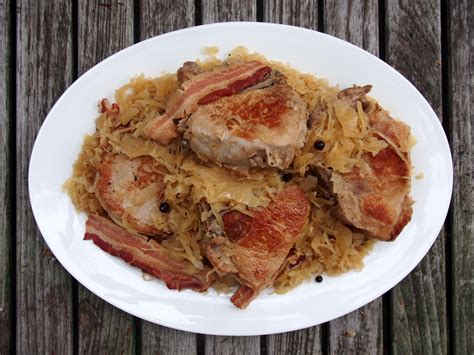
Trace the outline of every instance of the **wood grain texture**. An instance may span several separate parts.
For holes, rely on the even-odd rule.
[[[240,337],[218,336],[209,336],[209,335],[205,337],[205,354],[208,355],[216,354],[225,355],[256,354],[260,354],[260,337]]]
[[[194,1],[190,0],[180,0],[178,1],[166,0],[155,1],[151,0],[141,0],[140,5],[140,39],[145,39],[150,37],[182,28],[189,27],[194,25],[195,12]],[[192,354],[196,353],[197,336],[195,334],[172,329],[154,324],[143,320],[141,323],[141,339],[140,337],[141,351],[145,354]]]
[[[107,6],[97,1],[80,1],[78,5],[78,76],[82,74],[98,62],[116,52],[128,46],[133,44],[133,0],[107,1]],[[78,289],[78,354],[86,354],[113,353],[128,354],[133,353],[135,349],[134,321],[132,316],[112,306],[93,294],[79,284]]]
[[[162,0],[158,1],[152,0],[140,0],[140,40],[142,40],[161,34],[188,27],[194,26],[195,18],[195,6],[193,0]]]
[[[11,102],[11,97],[14,93],[10,92],[10,61],[12,43],[10,43],[10,6],[8,0],[0,0],[0,141],[2,145],[0,152],[0,197],[1,201],[0,208],[0,335],[0,354],[6,354],[12,352],[12,308],[11,289],[12,285],[11,254],[11,245],[13,238],[14,227],[11,215],[13,207],[11,201],[12,192],[10,190],[15,188],[10,183],[10,175],[15,173],[10,165],[10,158],[12,153],[10,135],[11,126],[15,123],[10,121],[9,113]]]
[[[447,352],[448,346],[445,265],[445,233],[442,231],[432,248],[415,270],[392,290],[392,352],[397,353],[418,353],[443,354]],[[427,99],[440,118],[442,113],[441,84],[441,38],[440,3],[426,0],[414,2],[410,1],[387,1],[386,31],[387,35],[386,50],[387,61],[409,79]]]
[[[451,225],[452,261],[452,274],[447,277],[452,277],[453,331],[453,350],[459,354],[474,354],[474,228],[473,224],[474,208],[474,182],[473,125],[474,99],[473,91],[474,79],[474,27],[473,16],[474,6],[472,1],[449,1],[448,10],[447,44],[448,56],[448,76],[449,104],[448,113],[450,133],[449,137],[453,156],[454,174],[454,182],[450,221]]]
[[[29,204],[27,183],[29,157],[38,129],[52,105],[72,81],[72,13],[71,2],[20,0],[17,4],[17,69],[16,73],[17,95],[16,115],[17,119],[16,141],[17,173],[16,221],[17,225],[16,238],[16,275],[17,283],[16,346],[17,352],[22,354],[45,353],[67,354],[73,352],[72,295],[71,278],[55,259],[42,239],[32,215]]]
[[[382,297],[379,298],[355,311],[329,322],[329,336],[328,345],[330,354],[340,354],[345,352],[349,349],[355,353],[360,354],[383,354],[383,318]]]
[[[88,1],[79,1],[78,8],[78,75],[80,76],[94,65],[109,56],[133,44],[133,29],[134,23],[133,12],[134,0],[110,0],[106,2]]]
[[[185,355],[192,355],[197,353],[197,345],[196,334],[173,329],[157,325],[142,320],[141,352],[146,355],[149,354],[162,354]]]
[[[386,61],[408,78],[427,99],[440,118],[442,110],[441,90],[441,33],[440,4],[436,1],[425,0],[414,2],[406,0],[387,1],[386,16]]]
[[[202,2],[202,23],[205,24],[218,22],[237,21],[257,21],[257,11],[256,0],[206,0]]]
[[[378,0],[368,0],[358,1],[352,0],[348,1],[326,0],[324,3],[324,32],[343,39],[360,47],[377,56],[379,55],[379,33]]]
[[[266,345],[267,353],[272,355],[287,354],[301,355],[310,354],[322,354],[324,351],[321,340],[322,338],[322,326],[316,326],[297,331],[270,335],[266,337]]]
[[[318,29],[318,2],[310,0],[275,0],[277,1],[269,0],[263,0],[263,21],[267,22],[287,24],[306,28],[316,30]]]
[[[277,1],[265,0],[263,3],[263,22],[281,23],[309,28],[315,30],[318,28],[318,5],[317,1],[278,0]],[[265,339],[267,351],[270,354],[288,353],[297,354],[303,354],[307,353],[314,354],[319,354],[326,349],[322,349],[322,326],[317,326],[297,331],[266,336]]]
[[[378,0],[352,1],[346,1],[326,0],[324,4],[324,31],[329,34],[338,37],[354,44],[370,52],[375,55],[379,55],[379,29]],[[383,347],[383,314],[382,299],[381,297],[371,303],[351,313],[330,322],[329,327],[329,353],[336,354],[352,349],[355,353],[366,353],[373,354],[382,353]]]

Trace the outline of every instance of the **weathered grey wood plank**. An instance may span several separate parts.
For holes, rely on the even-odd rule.
[[[445,265],[445,233],[442,232],[428,254],[413,272],[401,283],[392,290],[392,349],[394,353],[424,353],[437,354],[446,353],[448,348]],[[440,58],[441,57],[440,1],[391,1],[387,2],[387,12],[386,17],[387,31],[386,56],[387,62],[393,66],[408,78],[421,92],[428,100],[440,118],[442,113],[441,72]]]
[[[352,0],[348,1],[326,0],[324,3],[324,32],[343,39],[360,47],[377,56],[379,55],[379,33],[378,0],[368,0],[358,1]]]
[[[281,23],[309,28],[315,30],[318,28],[318,3],[315,1],[279,0],[275,1],[265,0],[263,3],[263,22]],[[298,331],[265,336],[266,347],[269,354],[289,353],[296,354],[303,354],[307,353],[314,354],[318,354],[322,353],[322,326],[317,326]]]
[[[310,0],[275,0],[277,1],[269,0],[263,0],[263,22],[269,22],[293,25],[315,30],[318,30],[318,2]]]
[[[322,354],[323,352],[321,339],[322,339],[322,326],[317,326],[297,331],[270,335],[266,337],[266,345],[267,353],[272,355],[285,354],[303,355],[308,354]]]
[[[142,0],[140,3],[140,40],[142,40],[161,34],[180,29],[190,27],[195,25],[195,6],[193,0],[162,0],[158,1],[150,0]]]
[[[254,0],[235,1],[229,0],[211,0],[202,2],[202,24],[230,21],[255,21],[257,16],[256,1]],[[207,335],[205,338],[205,354],[258,354],[260,351],[260,337],[236,337],[214,336]]]
[[[260,337],[257,336],[253,337],[241,337],[219,336],[205,336],[205,354],[208,355],[216,354],[229,355],[252,354],[260,354]]]
[[[202,2],[202,23],[205,24],[218,22],[237,21],[257,21],[257,11],[256,0],[244,0],[240,1],[236,0],[208,0]]]
[[[17,325],[16,350],[20,354],[46,353],[67,354],[73,351],[72,296],[71,277],[55,260],[47,248],[36,226],[29,205],[27,182],[29,156],[38,130],[48,111],[56,100],[72,81],[72,11],[71,2],[20,0],[17,4],[17,69],[16,73],[17,95],[16,115],[17,119],[16,141],[17,176],[16,219],[17,227],[16,244],[17,312],[16,317]]]
[[[156,325],[155,324],[143,321],[142,323],[142,327],[141,350],[143,354],[165,354],[188,355],[197,354],[197,345],[196,334],[173,329]]]
[[[133,44],[133,0],[116,0],[103,3],[92,1],[80,1],[78,5],[78,77],[98,62],[123,48]],[[79,284],[78,291],[78,354],[116,353],[127,354],[133,353],[135,349],[134,326],[134,321],[132,316],[112,306],[99,298]]]
[[[326,0],[324,4],[324,32],[350,42],[378,56],[379,52],[378,0],[348,1]],[[329,353],[336,354],[341,353],[350,349],[357,353],[368,353],[373,354],[382,353],[383,347],[383,314],[382,299],[381,297],[371,303],[349,314],[329,322]]]
[[[474,24],[472,14],[474,10],[473,1],[464,1],[453,1],[448,9],[448,64],[448,76],[449,104],[448,115],[450,131],[450,140],[453,157],[454,173],[454,184],[451,211],[452,264],[452,274],[447,277],[452,277],[453,287],[452,293],[453,313],[453,350],[459,354],[474,354],[474,228],[473,223],[474,209],[473,180],[474,166],[472,116],[474,109],[473,83],[474,79]]]
[[[355,311],[330,322],[329,325],[329,338],[328,345],[330,354],[340,354],[350,350],[355,353],[368,354],[383,354],[383,318],[382,297],[379,298]]]
[[[13,172],[10,165],[11,149],[10,133],[12,122],[9,121],[9,112],[11,104],[11,97],[14,93],[10,92],[10,85],[9,76],[12,69],[9,64],[10,56],[13,54],[11,50],[12,46],[9,40],[10,36],[10,5],[8,0],[0,0],[0,140],[2,147],[0,154],[0,198],[2,202],[0,206],[0,335],[0,354],[6,354],[12,352],[12,306],[11,291],[12,283],[10,261],[11,245],[13,238],[14,227],[11,218],[11,211],[13,207],[11,201],[12,192],[10,190],[14,188],[10,183],[10,177]]]
[[[160,1],[146,0],[140,1],[140,39],[145,39],[153,36],[194,25],[195,10],[194,1],[190,0],[181,0],[177,1],[167,0]],[[197,338],[196,334],[176,330],[142,321],[140,342],[142,350],[144,354],[195,354],[197,350]]]

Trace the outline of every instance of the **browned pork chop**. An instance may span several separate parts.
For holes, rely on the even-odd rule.
[[[287,168],[290,164],[298,150],[303,146],[307,130],[306,124],[307,118],[306,106],[300,96],[286,84],[277,84],[266,88],[251,90],[246,92],[222,98],[209,104],[200,106],[187,122],[188,127],[184,136],[189,140],[191,149],[203,160],[217,163],[224,166],[261,167],[271,166],[281,168]]]
[[[309,204],[303,192],[298,187],[289,187],[276,195],[274,201],[269,204],[267,208],[256,212],[252,218],[236,211],[229,212],[223,216],[224,228],[226,237],[213,237],[205,251],[209,260],[219,273],[225,274],[229,273],[238,275],[243,284],[230,300],[239,308],[245,308],[258,294],[263,289],[271,285],[290,250],[302,231],[307,221],[309,212]]]
[[[337,217],[345,223],[353,226],[370,236],[385,241],[394,240],[411,219],[413,202],[410,197],[410,173],[411,169],[409,152],[410,144],[410,128],[405,124],[392,118],[378,104],[365,100],[365,94],[370,90],[369,86],[346,89],[342,91],[339,96],[356,105],[358,100],[362,102],[368,115],[370,127],[381,134],[380,139],[390,141],[396,148],[390,145],[375,155],[367,153],[362,156],[363,163],[359,167],[355,167],[348,173],[333,172],[320,166],[315,169],[320,181],[322,191],[328,191],[336,198],[337,204],[334,211]]]
[[[128,229],[147,235],[158,235],[163,233],[155,227],[154,218],[160,214],[159,208],[160,198],[164,188],[163,175],[153,162],[153,158],[143,156],[132,159],[122,154],[106,154],[98,169],[95,184],[95,194],[104,209],[114,221]]]
[[[250,61],[231,65],[223,65],[215,68],[209,71],[201,71],[199,67],[194,62],[187,62],[178,71],[178,78],[181,83],[181,86],[168,102],[165,113],[156,117],[145,126],[144,133],[146,136],[155,140],[161,144],[167,144],[173,139],[177,137],[178,133],[175,121],[185,118],[194,112],[199,106],[216,100],[222,97],[232,95],[266,80],[272,72],[271,68],[258,61]]]

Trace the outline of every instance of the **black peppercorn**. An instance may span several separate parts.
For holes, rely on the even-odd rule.
[[[323,281],[323,277],[321,275],[317,275],[319,276],[316,276],[315,280],[317,283],[321,283]]]
[[[320,140],[317,140],[314,144],[314,148],[317,150],[323,150],[325,146],[325,145],[324,141]]]
[[[285,182],[289,182],[292,178],[292,174],[290,173],[286,173],[282,175],[281,179]]]
[[[160,212],[164,213],[168,213],[170,210],[170,205],[166,202],[162,202],[159,207],[160,211]]]

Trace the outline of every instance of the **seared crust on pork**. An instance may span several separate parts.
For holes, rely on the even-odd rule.
[[[187,122],[188,127],[184,136],[189,140],[191,149],[204,161],[210,161],[225,166],[256,167],[265,167],[270,166],[284,169],[288,167],[296,154],[303,145],[307,131],[306,123],[307,119],[306,105],[298,94],[286,84],[277,84],[270,87],[252,90],[220,99],[212,103],[200,106]]]
[[[239,308],[245,308],[262,289],[271,285],[284,261],[307,222],[309,211],[309,204],[303,192],[297,187],[289,187],[276,195],[274,200],[264,209],[255,213],[252,218],[237,211],[229,212],[223,216],[224,228],[227,237],[213,237],[206,249],[206,256],[219,273],[236,273],[243,284],[230,300]]]
[[[96,196],[104,209],[114,221],[130,230],[147,235],[158,235],[163,233],[155,227],[154,220],[159,213],[160,197],[164,188],[163,175],[154,164],[152,158],[144,156],[132,159],[122,154],[106,154],[98,169],[94,186]]]
[[[165,113],[156,117],[147,124],[144,129],[145,136],[155,140],[161,144],[165,145],[178,136],[177,128],[174,121],[178,121],[195,112],[198,107],[216,100],[222,97],[232,95],[266,80],[271,73],[271,68],[257,61],[250,61],[231,65],[223,65],[215,68],[209,71],[201,71],[195,63],[189,62],[178,70],[178,79],[181,83],[181,86],[168,102]]]
[[[319,193],[325,197],[334,197],[337,203],[334,210],[335,216],[343,222],[352,226],[362,231],[369,236],[386,241],[394,240],[411,219],[413,202],[409,196],[411,184],[410,178],[411,170],[409,151],[410,147],[410,128],[405,124],[392,118],[376,103],[366,100],[365,94],[372,88],[368,85],[363,87],[354,87],[341,91],[337,97],[346,100],[354,106],[360,101],[365,107],[371,128],[379,135],[381,140],[385,140],[390,145],[376,154],[366,153],[361,157],[362,162],[347,173],[332,171],[321,166],[315,167],[313,171],[319,177]]]

